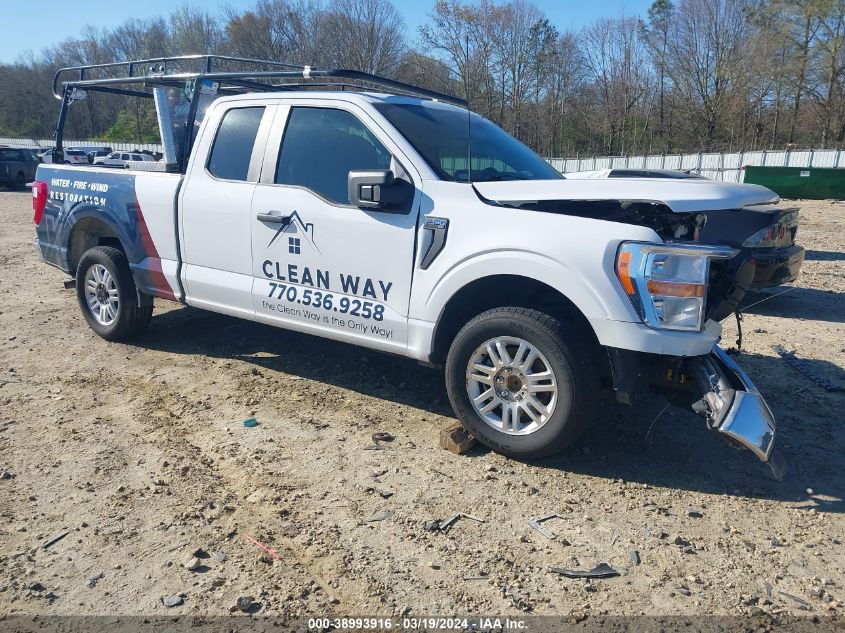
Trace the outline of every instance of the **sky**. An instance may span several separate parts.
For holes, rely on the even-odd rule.
[[[13,62],[28,50],[38,53],[41,49],[71,37],[78,36],[86,25],[108,28],[112,28],[131,18],[148,18],[171,13],[178,6],[204,7],[208,10],[218,9],[225,5],[241,9],[254,6],[255,0],[188,0],[181,2],[170,0],[82,0],[78,1],[58,0],[40,0],[37,12],[26,2],[14,2],[5,7],[0,22],[0,62]],[[576,30],[602,17],[643,16],[653,0],[534,0],[534,4],[541,8],[558,30]],[[425,22],[435,0],[393,0],[407,23],[409,34],[416,34],[418,26]]]

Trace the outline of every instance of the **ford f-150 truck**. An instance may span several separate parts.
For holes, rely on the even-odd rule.
[[[62,127],[68,106],[92,92],[122,93],[156,100],[165,158],[159,163],[130,163],[127,170],[40,165],[32,191],[38,247],[45,261],[72,275],[82,313],[89,326],[105,340],[123,340],[138,334],[151,322],[154,297],[391,353],[445,367],[446,388],[457,417],[484,444],[509,456],[529,460],[564,448],[589,426],[604,393],[629,404],[638,388],[650,387],[701,415],[710,429],[772,464],[775,424],[771,411],[747,375],[719,348],[720,320],[732,313],[754,273],[754,263],[737,258],[737,249],[698,239],[707,222],[771,212],[779,198],[765,187],[696,180],[567,180],[529,149],[489,121],[468,111],[460,99],[363,73],[266,63],[269,70],[216,71],[211,64],[260,62],[206,56],[113,64],[102,77],[95,66],[59,71],[53,92],[62,100],[56,151],[61,152]],[[194,59],[205,67],[193,73],[173,68]]]

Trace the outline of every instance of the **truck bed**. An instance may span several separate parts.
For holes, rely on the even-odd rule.
[[[73,275],[81,253],[93,245],[86,229],[98,226],[100,236],[107,227],[106,240],[114,238],[124,247],[138,289],[143,293],[170,299],[182,298],[178,280],[179,256],[176,222],[176,198],[182,179],[182,174],[102,168],[83,168],[60,165],[43,164],[38,167],[36,181],[47,182],[47,200],[42,221],[38,226],[36,243],[45,261]]]

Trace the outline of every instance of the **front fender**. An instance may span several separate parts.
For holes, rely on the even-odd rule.
[[[637,322],[639,318],[630,302],[620,288],[614,288],[615,276],[611,278],[616,250],[618,243],[608,244],[601,266],[596,266],[591,275],[586,276],[563,261],[531,251],[515,249],[504,250],[498,249],[479,253],[457,262],[441,275],[425,300],[423,319],[433,321],[438,319],[443,308],[453,296],[469,284],[485,277],[505,274],[528,278],[552,287],[572,302],[587,319],[614,320]]]

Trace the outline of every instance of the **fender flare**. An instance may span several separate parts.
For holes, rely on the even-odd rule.
[[[69,260],[71,235],[81,221],[91,219],[106,226],[121,244],[130,263],[136,263],[145,257],[143,249],[138,249],[139,239],[137,228],[137,223],[129,219],[130,210],[127,209],[125,218],[119,218],[114,210],[107,206],[98,206],[84,203],[74,206],[60,223],[62,229],[59,234],[57,242],[62,245],[66,256]]]

